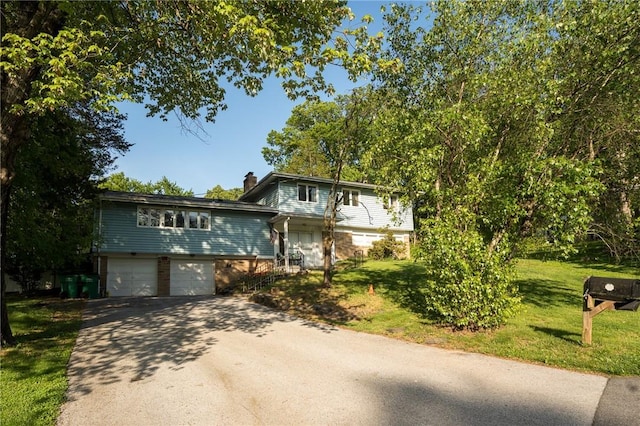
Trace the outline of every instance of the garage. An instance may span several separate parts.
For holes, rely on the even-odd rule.
[[[172,258],[170,272],[170,295],[210,295],[214,293],[214,265],[212,261],[177,260]]]
[[[131,258],[122,259],[114,258],[108,258],[107,288],[109,296],[153,296],[157,295],[157,259],[153,258],[149,259]]]

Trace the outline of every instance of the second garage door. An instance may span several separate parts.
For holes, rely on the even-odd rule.
[[[212,261],[192,261],[194,260],[185,261],[177,260],[171,259],[170,292],[171,295],[209,295],[214,293],[214,266]]]

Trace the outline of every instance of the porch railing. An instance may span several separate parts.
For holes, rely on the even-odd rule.
[[[242,286],[243,292],[247,292],[259,290],[265,286],[273,284],[276,280],[293,272],[291,266],[298,267],[299,271],[303,271],[305,266],[305,257],[302,252],[298,251],[289,255],[289,271],[286,267],[285,257],[281,255],[277,255],[275,261],[259,264],[254,271],[248,274],[243,281]]]

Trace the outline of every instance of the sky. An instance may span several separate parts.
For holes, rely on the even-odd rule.
[[[242,187],[244,176],[250,171],[260,179],[273,170],[263,157],[261,151],[267,144],[267,135],[272,130],[281,131],[294,106],[303,103],[303,99],[292,101],[287,98],[277,79],[269,78],[265,83],[262,91],[255,97],[246,96],[243,91],[232,88],[227,91],[226,101],[228,109],[218,113],[215,123],[201,122],[204,132],[196,136],[183,130],[176,116],[170,115],[168,121],[146,116],[146,110],[142,104],[123,103],[118,105],[120,112],[126,114],[125,137],[133,145],[129,151],[117,159],[112,173],[123,172],[126,176],[143,182],[156,181],[165,176],[183,188],[192,190],[196,196],[201,196],[218,184],[225,189]],[[375,18],[369,28],[370,34],[379,31],[382,22],[380,8],[385,2],[371,1],[350,1],[349,5],[356,16],[352,24],[359,23],[362,16],[368,14]],[[355,87],[364,85],[367,81],[350,82],[342,70],[336,67],[327,73],[328,80],[334,84],[337,94],[346,94]]]

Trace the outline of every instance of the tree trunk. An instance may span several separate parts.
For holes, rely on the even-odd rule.
[[[332,284],[332,248],[335,240],[334,235],[337,213],[338,202],[339,204],[337,189],[340,181],[343,159],[340,155],[338,166],[333,178],[333,180],[329,194],[326,208],[324,214],[322,238],[323,244],[323,286],[328,289]]]
[[[326,229],[322,231],[323,254],[323,286],[327,288],[331,287],[332,283],[332,277],[331,273],[332,265],[332,253],[333,239],[330,232]]]
[[[1,299],[0,306],[1,311],[0,314],[1,327],[0,336],[0,346],[9,345],[14,345],[16,342],[11,329],[6,302],[6,283],[4,267],[6,263],[6,236],[8,212],[8,204],[10,196],[10,183],[5,184],[4,173],[5,169],[3,165],[2,170],[1,201],[0,246],[0,269],[1,291],[0,295]],[[2,156],[4,160],[4,149]]]
[[[7,225],[11,187],[15,174],[15,159],[18,152],[29,140],[29,115],[24,111],[15,111],[14,106],[24,106],[31,93],[31,85],[38,78],[40,70],[37,66],[20,69],[11,75],[3,70],[1,78],[0,157],[0,249],[1,312],[0,314],[1,326],[0,344],[13,345],[15,341],[10,325],[5,298],[6,286],[4,269],[6,254]],[[31,39],[40,33],[57,34],[64,24],[64,13],[59,10],[57,2],[1,2],[2,36],[10,32]],[[10,6],[12,13],[7,13]],[[11,20],[7,18],[10,14]]]

